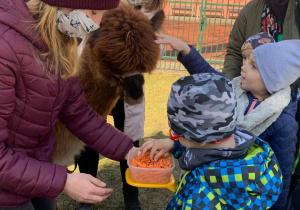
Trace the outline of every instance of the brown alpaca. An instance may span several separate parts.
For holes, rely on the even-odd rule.
[[[160,51],[159,47],[154,41],[156,38],[155,31],[159,29],[165,17],[163,11],[160,11],[150,20],[143,14],[139,11],[134,10],[131,6],[122,5],[117,8],[106,12],[102,20],[100,30],[97,31],[90,35],[81,57],[82,61],[81,70],[79,75],[79,79],[85,93],[88,104],[99,114],[105,118],[112,110],[120,96],[125,91],[126,95],[130,95],[130,87],[127,83],[132,75],[145,73],[149,73],[155,69],[160,56]],[[58,137],[53,162],[57,164],[66,165],[72,164],[74,155],[78,154],[85,144],[80,141],[68,131],[62,123],[58,122],[55,131]],[[141,83],[137,83],[142,89],[143,81]],[[144,97],[140,93],[139,97]],[[136,96],[133,100],[138,100]]]

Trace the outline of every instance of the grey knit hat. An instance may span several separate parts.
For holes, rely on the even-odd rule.
[[[236,126],[236,100],[231,81],[224,77],[213,73],[203,73],[197,74],[180,78],[179,80],[173,83],[167,106],[167,113],[169,121],[169,125],[175,134],[197,142],[210,142],[220,140],[228,137],[235,132]]]
[[[263,45],[258,47],[252,51],[260,74],[268,92],[272,94],[290,85],[299,78],[300,74],[300,40],[288,40],[275,43],[271,43]]]

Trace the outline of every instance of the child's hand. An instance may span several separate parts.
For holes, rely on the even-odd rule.
[[[156,33],[156,35],[158,38],[159,39],[154,41],[158,44],[167,44],[171,46],[174,50],[181,52],[182,56],[186,56],[190,51],[190,47],[184,42],[176,38],[166,35],[162,33]]]
[[[168,152],[172,149],[174,143],[172,140],[168,139],[145,139],[145,143],[143,144],[141,148],[142,154],[143,155],[148,151],[150,150],[150,159],[156,161],[163,155]]]

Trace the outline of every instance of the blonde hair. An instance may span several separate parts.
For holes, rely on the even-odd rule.
[[[143,6],[144,4],[145,9],[148,11],[155,11],[159,9],[163,9],[164,8],[166,4],[166,0],[145,0]]]
[[[79,70],[79,60],[77,50],[77,40],[64,34],[57,30],[56,25],[56,19],[57,15],[58,7],[48,5],[43,2],[39,0],[30,0],[27,5],[33,16],[37,21],[36,29],[39,33],[38,35],[40,36],[48,48],[48,52],[41,52],[40,57],[47,59],[47,67],[51,69],[54,68],[57,75],[60,75],[64,78],[68,78],[74,76],[76,76]]]
[[[122,3],[137,6],[144,6],[147,12],[157,11],[156,10],[162,9],[166,6],[167,0],[121,0]]]

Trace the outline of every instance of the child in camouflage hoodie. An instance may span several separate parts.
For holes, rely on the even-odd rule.
[[[282,175],[273,151],[267,143],[249,132],[236,129],[236,102],[235,95],[231,81],[222,76],[212,73],[201,73],[183,77],[173,84],[169,98],[167,108],[170,130],[170,139],[152,140],[146,140],[141,149],[143,153],[150,150],[150,157],[155,160],[165,153],[171,150],[175,157],[179,159],[179,165],[185,172],[182,176],[174,196],[168,205],[167,209],[185,210],[196,209],[210,210],[215,209],[267,209],[275,203],[282,189]],[[171,130],[177,135],[174,137]]]
[[[259,137],[269,143],[275,154],[279,164],[283,177],[283,189],[276,203],[272,206],[272,210],[284,209],[288,194],[291,177],[293,169],[294,155],[296,148],[298,124],[295,119],[296,107],[296,99],[295,94],[291,93],[290,85],[300,77],[300,62],[299,58],[300,48],[300,40],[287,40],[276,43],[272,43],[269,35],[265,36],[263,32],[248,38],[241,49],[244,57],[243,65],[241,69],[241,76],[234,78],[232,82],[236,96],[237,104],[237,127],[244,129]],[[178,39],[162,34],[158,34],[157,44],[168,44],[175,50],[179,52],[178,56],[178,60],[183,64],[190,74],[201,73],[214,73],[225,77],[222,73],[215,70],[199,53],[195,48]],[[248,56],[244,53],[248,48]]]

